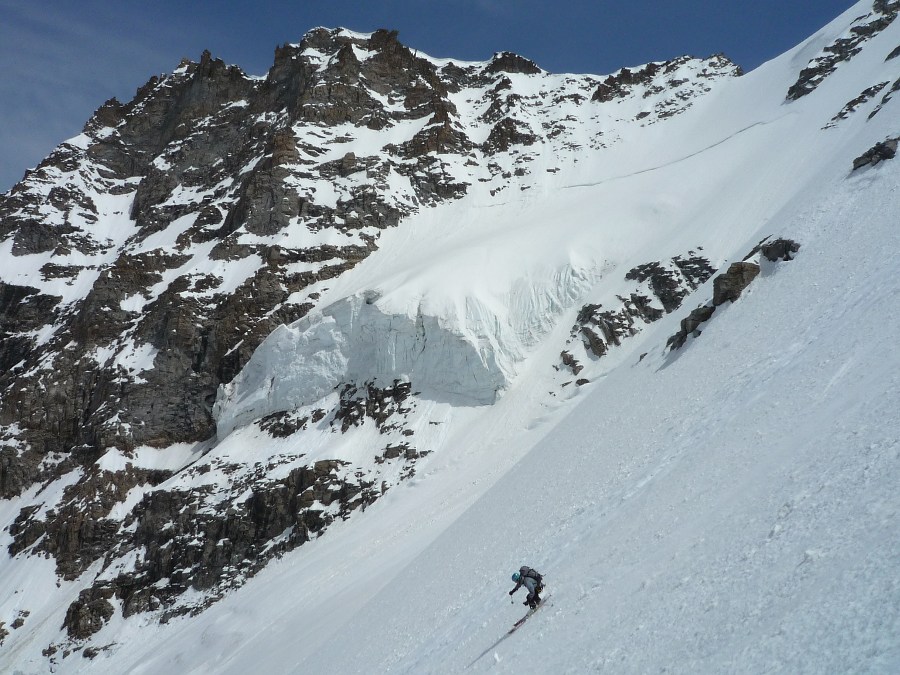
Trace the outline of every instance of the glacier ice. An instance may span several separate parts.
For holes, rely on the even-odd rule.
[[[559,269],[548,268],[512,282],[505,294],[505,302],[499,303],[488,294],[466,294],[454,298],[438,292],[439,301],[390,296],[371,290],[350,295],[289,325],[278,327],[260,346],[234,381],[220,386],[214,411],[220,441],[235,429],[268,414],[317,403],[347,382],[389,385],[396,380],[413,382],[413,388],[425,398],[465,406],[493,404],[507,387],[526,354],[554,325],[560,313],[578,300],[596,278],[593,272],[566,265]]]

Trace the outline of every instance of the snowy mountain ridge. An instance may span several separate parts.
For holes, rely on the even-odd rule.
[[[896,522],[896,357],[886,352],[898,318],[888,310],[876,327],[870,309],[897,300],[894,230],[897,72],[899,2],[861,2],[794,50],[746,75],[722,56],[653,63],[604,76],[552,75],[521,56],[501,52],[483,64],[434,59],[405,48],[394,33],[314,29],[298,44],[281,46],[266,77],[252,77],[207,55],[143,86],[132,103],[109,102],[70,140],[0,200],[1,308],[0,486],[5,589],[0,597],[0,663],[16,671],[195,672],[457,672],[465,668],[519,672],[660,669],[888,672],[897,662],[898,597],[888,574],[899,553],[889,531]],[[565,646],[526,662],[524,643],[490,644],[512,617],[497,598],[511,568],[526,562],[546,572],[555,603],[516,634]],[[824,590],[846,599],[844,616],[858,626],[837,651],[822,649],[838,625],[802,617]],[[712,647],[682,633],[680,615],[715,637]],[[819,545],[806,541],[825,513],[834,519]],[[776,498],[786,499],[775,523],[754,540]],[[871,557],[853,557],[863,539]],[[798,608],[783,611],[775,592]],[[735,587],[744,574],[755,592]],[[777,591],[761,588],[769,572]]]

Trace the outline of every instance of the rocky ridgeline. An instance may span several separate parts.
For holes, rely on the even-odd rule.
[[[667,347],[672,351],[682,348],[689,336],[698,337],[704,323],[712,317],[717,307],[737,300],[745,288],[759,275],[761,257],[772,263],[792,260],[800,245],[788,238],[767,239],[761,242],[741,261],[732,263],[725,272],[718,274],[707,259],[690,250],[686,257],[677,256],[667,263],[653,262],[635,267],[625,275],[625,280],[642,284],[628,296],[617,296],[618,305],[611,309],[599,304],[587,304],[581,308],[571,332],[568,347],[561,355],[562,364],[577,377],[584,369],[584,364],[576,354],[580,352],[587,359],[596,359],[606,355],[611,348],[621,346],[625,340],[638,334],[643,327],[680,308],[687,296],[711,278],[713,279],[713,296],[710,302],[693,310],[681,322],[680,330],[667,340]],[[587,383],[587,379],[578,379],[577,384]]]
[[[265,78],[251,77],[205,52],[197,63],[186,60],[171,74],[150,79],[128,103],[110,99],[89,119],[81,135],[63,144],[0,200],[0,248],[18,272],[0,283],[0,498],[13,499],[33,489],[9,528],[11,556],[51,555],[61,578],[79,579],[99,561],[99,569],[60,621],[76,643],[99,630],[114,612],[158,611],[160,618],[200,609],[282,552],[310,540],[414,473],[416,460],[434,450],[415,440],[418,399],[410,383],[342,382],[327,401],[268,414],[250,423],[276,447],[280,440],[362,432],[370,423],[380,430],[367,467],[332,456],[275,452],[266,463],[216,455],[214,405],[220,386],[232,382],[267,335],[311,313],[329,283],[377,250],[381,233],[419,209],[462,197],[477,183],[486,183],[493,194],[515,187],[527,190],[531,163],[541,151],[561,162],[576,161],[586,141],[594,150],[616,142],[615,127],[584,133],[602,105],[626,123],[655,122],[685,109],[717,79],[740,74],[726,58],[679,59],[603,80],[589,76],[549,76],[530,60],[504,51],[486,63],[458,65],[417,55],[384,30],[366,35],[316,28],[297,44],[280,47]],[[152,469],[140,464],[141,453],[194,444],[190,462]],[[680,294],[649,268],[642,279],[669,303]],[[516,91],[523,78],[538,78],[540,86]],[[694,273],[686,262],[677,273],[688,283]],[[200,601],[184,599],[188,589],[200,591]]]
[[[324,150],[299,143],[294,124],[325,129],[343,123],[380,128],[402,119],[446,114],[446,88],[429,62],[415,57],[388,32],[375,33],[367,46],[376,52],[363,69],[353,55],[359,41],[320,30],[309,34],[300,45],[281,48],[266,79],[253,79],[205,53],[199,63],[186,62],[171,76],[151,79],[128,105],[110,101],[88,122],[82,142],[63,145],[0,202],[0,238],[11,238],[13,255],[52,254],[40,274],[73,284],[86,274],[96,278],[86,296],[71,304],[33,288],[2,285],[3,329],[0,422],[19,425],[29,449],[16,458],[8,447],[1,452],[16,469],[4,474],[3,496],[11,496],[42,476],[40,462],[48,453],[83,449],[86,464],[105,448],[203,440],[215,432],[210,410],[219,384],[230,380],[273,327],[300,318],[315,301],[287,303],[291,295],[345,272],[375,249],[379,229],[394,226],[413,205],[393,203],[383,181],[389,158],[356,158],[348,152],[339,160],[320,163],[312,158]],[[110,193],[122,195],[129,210],[113,225],[132,232],[116,251],[110,241],[93,235],[89,226],[104,216],[95,204]],[[297,246],[246,242],[282,232],[290,224],[316,233],[332,228],[342,233],[347,245],[302,242]],[[297,192],[304,181],[329,181],[356,174],[364,178],[333,205],[318,203],[314,195]],[[120,355],[135,345],[148,345],[155,358],[139,377],[97,358],[97,350]],[[223,278],[195,268],[199,255],[223,265],[248,260],[253,271],[236,289],[221,289]],[[426,178],[427,171],[413,185],[423,203],[454,195],[465,188],[447,185],[443,174]],[[367,90],[358,80],[365,75],[370,88],[402,97],[398,113],[362,96]],[[403,153],[431,166],[425,155],[436,146],[413,139]],[[331,50],[338,58],[325,70],[303,53],[310,49]],[[99,258],[89,269],[68,262],[74,252]],[[32,336],[49,325],[56,329],[41,343]],[[162,247],[143,243],[164,234],[170,239]],[[42,196],[49,185],[49,207]]]
[[[595,359],[605,356],[611,348],[621,346],[625,340],[638,334],[644,327],[681,307],[687,296],[712,277],[713,281],[713,296],[711,301],[691,311],[681,322],[679,331],[668,339],[667,346],[671,351],[679,350],[687,341],[689,336],[698,337],[703,326],[713,315],[717,307],[737,300],[743,291],[761,273],[760,258],[773,263],[792,260],[800,247],[798,243],[786,238],[768,239],[761,241],[742,261],[732,263],[725,272],[718,274],[707,259],[692,250],[685,256],[676,256],[666,263],[653,262],[638,266],[626,272],[625,279],[640,285],[627,296],[617,296],[618,305],[609,309],[600,304],[586,304],[580,309],[565,350],[561,354],[561,363],[577,377],[584,369],[583,358]],[[589,381],[582,377],[576,384],[584,384]]]
[[[723,71],[735,76],[741,76],[744,72],[721,53],[708,58],[697,64],[694,58],[683,56],[669,61],[649,63],[637,69],[625,68],[603,80],[597,87],[592,96],[592,101],[606,103],[639,95],[641,99],[656,98],[651,108],[641,110],[634,119],[652,122],[678,114],[690,107],[690,100],[710,90],[709,85],[698,88],[695,84],[721,77]],[[690,77],[686,77],[686,66],[693,71]]]
[[[847,33],[822,49],[821,53],[810,61],[806,68],[801,71],[796,82],[787,91],[787,100],[797,100],[813,91],[832,73],[843,63],[847,62],[862,51],[862,44],[877,35],[893,22],[900,11],[900,0],[875,0],[871,12],[858,18]],[[887,58],[891,58],[897,54],[892,52]]]
[[[710,278],[716,271],[705,257],[692,250],[686,256],[677,256],[666,262],[651,262],[635,267],[626,273],[625,280],[634,283],[635,289],[628,296],[618,295],[616,306],[606,307],[601,304],[586,304],[580,309],[565,350],[561,354],[562,363],[577,377],[584,367],[579,357],[597,359],[607,354],[610,348],[620,346],[626,339],[639,333],[645,325],[652,323],[678,308],[687,296]],[[581,384],[587,380],[577,380]]]

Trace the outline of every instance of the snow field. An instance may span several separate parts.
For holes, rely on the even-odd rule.
[[[816,220],[792,222],[791,232],[808,243],[798,258],[765,277],[665,368],[658,353],[633,368],[620,368],[595,387],[569,415],[330,642],[289,672],[323,668],[323,672],[458,672],[502,634],[523,609],[507,605],[508,572],[524,562],[544,572],[555,602],[473,666],[472,672],[650,672],[664,668],[677,672],[892,672],[900,662],[900,646],[895,639],[900,621],[900,590],[895,577],[900,551],[896,537],[900,444],[898,355],[893,346],[900,316],[877,313],[863,298],[898,299],[897,232],[883,211],[893,200],[898,171],[893,167],[878,176],[865,205],[848,182]],[[855,271],[836,289],[835,267]],[[349,635],[355,636],[353,651],[345,648]]]

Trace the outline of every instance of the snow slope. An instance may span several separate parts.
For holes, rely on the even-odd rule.
[[[895,342],[900,326],[896,227],[885,215],[896,202],[897,170],[851,180],[818,205],[819,213],[798,213],[786,223],[789,233],[807,242],[801,257],[767,276],[675,360],[668,362],[656,351],[636,366],[619,368],[594,388],[565,420],[393,582],[329,643],[298,664],[290,672],[460,672],[487,648],[488,653],[472,665],[473,672],[895,672],[900,663],[900,606],[897,480],[900,476],[900,361]],[[489,649],[523,610],[506,604],[507,575],[523,561],[544,571],[553,602],[509,640]]]
[[[245,672],[252,668],[294,673],[405,672],[553,672],[895,672],[900,663],[900,587],[897,582],[900,547],[896,536],[900,471],[900,357],[898,353],[900,278],[896,253],[900,239],[891,216],[900,170],[889,166],[849,179],[836,175],[813,205],[782,215],[785,232],[805,242],[798,259],[772,270],[674,359],[661,354],[662,339],[675,328],[672,316],[642,338],[649,357],[616,369],[586,392],[575,409],[472,506],[465,508],[477,486],[454,496],[464,469],[445,467],[367,511],[366,537],[342,532],[272,566],[245,587],[188,624],[164,629],[145,650],[114,652],[103,671]],[[524,561],[542,570],[553,593],[553,601],[512,637],[492,647],[524,609],[507,601],[508,574]],[[483,439],[482,453],[508,453],[497,430]],[[409,510],[421,508],[419,519],[408,525]],[[516,409],[506,410],[506,422],[516,419]]]
[[[883,59],[900,41],[900,26],[892,25],[809,95],[788,105],[783,96],[801,68],[871,5],[863,1],[798,48],[701,98],[689,114],[633,131],[604,153],[588,154],[499,209],[476,186],[462,201],[421,212],[384,237],[378,251],[327,290],[336,343],[353,333],[340,311],[368,311],[415,321],[419,311],[446,321],[439,329],[477,346],[481,335],[501,364],[489,371],[504,394],[488,407],[481,398],[451,406],[437,399],[424,415],[441,451],[420,460],[416,477],[394,488],[353,520],[287,555],[201,614],[158,625],[150,616],[114,617],[94,641],[107,647],[94,658],[55,658],[57,672],[145,673],[564,672],[897,672],[900,668],[900,542],[897,538],[900,471],[900,258],[896,217],[900,168],[892,162],[850,173],[854,157],[898,130],[897,101],[866,121],[875,101],[830,129],[821,128],[871,81],[896,80],[896,62]],[[718,268],[741,258],[766,235],[791,237],[802,244],[795,261],[769,265],[736,303],[720,307],[701,335],[673,354],[664,346],[690,308],[710,300],[712,281],[699,288],[687,303],[584,371],[591,383],[577,389],[553,369],[580,303],[614,298],[624,270],[700,246]],[[325,330],[312,320],[278,331],[254,358],[260,371],[244,370],[246,411],[231,412],[216,453],[240,453],[260,440],[240,420],[309,401],[303,394],[259,390],[267,375],[296,363],[294,346]],[[510,573],[524,563],[543,571],[554,598],[519,631],[502,639],[525,608],[509,602]],[[0,664],[22,672],[40,672],[39,647],[55,639],[57,626],[39,626],[25,639],[12,634]],[[64,609],[72,595],[65,585],[40,592]],[[337,358],[321,369],[326,387],[348,365]],[[368,376],[391,376],[382,353]],[[578,292],[565,294],[574,272]],[[414,341],[406,325],[397,331]]]

